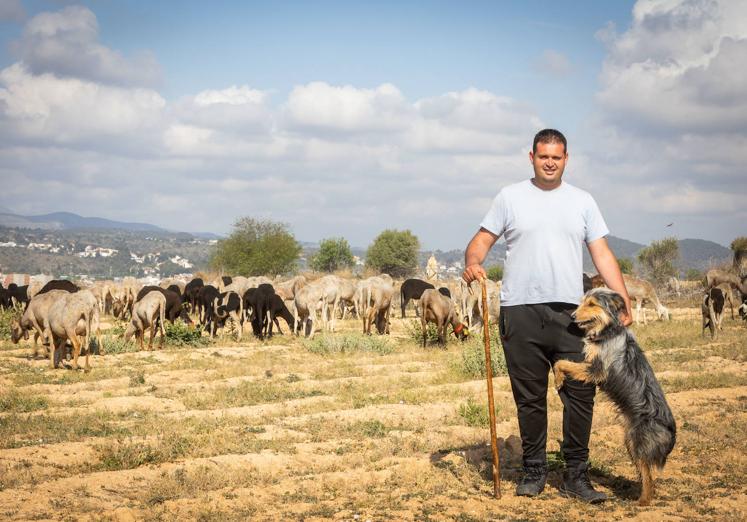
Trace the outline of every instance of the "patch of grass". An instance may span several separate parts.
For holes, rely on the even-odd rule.
[[[203,347],[211,344],[212,342],[209,337],[203,337],[201,327],[199,326],[193,328],[180,321],[177,321],[173,324],[167,323],[165,328],[166,334],[166,342],[169,346],[182,347]]]
[[[477,427],[489,427],[490,418],[489,417],[489,409],[487,403],[484,404],[475,402],[472,398],[469,398],[466,403],[461,404],[458,409],[459,416],[463,418],[468,426]],[[498,407],[496,404],[495,408],[496,414],[496,418],[498,418]]]
[[[157,444],[119,439],[116,443],[108,445],[99,445],[95,447],[99,455],[100,463],[99,468],[104,470],[111,471],[136,468],[148,464],[157,464],[171,461],[184,456],[190,451],[191,438],[172,434],[159,438]]]
[[[0,339],[5,340],[10,340],[11,336],[11,324],[13,320],[18,318],[20,315],[19,311],[11,308],[9,309],[0,309]]]
[[[97,412],[87,415],[56,416],[40,415],[20,415],[16,414],[0,417],[0,448],[12,448],[81,440],[87,437],[101,437],[126,436],[130,434],[130,430],[119,424],[116,416],[106,412]]]
[[[222,467],[199,466],[198,468],[189,471],[184,468],[178,468],[171,472],[163,472],[145,489],[142,499],[147,505],[154,505],[181,498],[195,498],[206,492],[222,489],[229,487],[236,488],[242,488],[251,486],[259,481],[259,476],[255,471],[249,470],[236,471],[232,470],[227,470]]]
[[[214,408],[218,405],[225,407],[247,406],[277,402],[323,395],[322,391],[315,389],[307,390],[289,387],[285,382],[249,381],[240,383],[236,386],[224,387],[200,394],[191,394],[181,399],[187,408],[208,409]]]
[[[107,355],[136,352],[139,351],[138,344],[133,340],[125,341],[124,338],[117,336],[110,336],[105,340],[104,353]]]
[[[350,426],[350,432],[361,434],[367,437],[376,438],[380,438],[384,437],[388,434],[389,430],[381,421],[373,419],[375,420],[369,420],[357,422]]]
[[[484,342],[481,336],[476,335],[465,342],[462,352],[459,358],[453,365],[460,373],[467,377],[476,378],[486,378],[486,367]],[[507,375],[507,370],[504,353],[498,341],[499,337],[497,328],[491,327],[490,337],[491,343],[491,360],[492,374],[494,377],[500,375]]]
[[[742,386],[747,385],[747,375],[728,372],[704,372],[689,375],[685,377],[665,378],[661,379],[661,384],[665,392],[670,393],[695,389],[709,389]]]
[[[414,320],[404,321],[403,324],[408,337],[415,342],[422,345],[423,337],[423,333],[421,321],[418,319],[412,319]],[[438,343],[438,335],[436,325],[433,323],[426,323],[426,342],[429,344]],[[448,326],[446,331],[449,332]]]
[[[33,395],[14,389],[3,392],[0,392],[0,411],[5,412],[22,413],[46,409],[49,405],[46,397],[39,395]]]
[[[303,341],[303,346],[310,352],[321,355],[353,353],[362,352],[375,353],[381,355],[386,355],[395,351],[394,343],[389,339],[383,336],[369,336],[361,334],[338,334],[334,335],[324,335],[318,336],[313,339],[307,339]]]
[[[145,376],[143,371],[137,371],[130,374],[129,381],[129,387],[136,387],[145,384]]]

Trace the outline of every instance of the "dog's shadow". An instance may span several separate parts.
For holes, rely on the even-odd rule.
[[[465,471],[476,473],[486,482],[492,482],[492,452],[488,443],[443,449],[431,454],[430,461],[436,467],[447,470],[458,479],[466,482],[470,479],[465,475]],[[611,490],[615,498],[623,500],[636,500],[640,494],[641,488],[639,482],[612,473],[608,470],[591,464],[588,472],[594,483]],[[515,483],[522,477],[522,455],[520,438],[514,434],[505,439],[498,437],[498,446],[500,457],[500,469],[501,479]],[[547,452],[548,472],[548,486],[558,492],[562,483],[565,464],[559,451]]]

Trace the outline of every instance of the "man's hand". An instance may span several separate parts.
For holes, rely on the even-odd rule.
[[[484,228],[480,228],[468,245],[465,252],[465,267],[462,277],[468,284],[475,280],[487,278],[487,274],[481,265],[490,249],[499,237],[491,232]]]
[[[479,264],[474,264],[467,267],[464,271],[462,276],[464,280],[468,284],[475,280],[487,279],[487,275],[483,267]]]
[[[629,326],[633,323],[632,316],[630,301],[628,299],[626,302],[626,309],[619,314],[621,322],[625,327]]]

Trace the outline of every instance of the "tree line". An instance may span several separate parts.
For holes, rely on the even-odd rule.
[[[227,238],[219,240],[210,258],[209,266],[214,270],[237,275],[252,276],[271,274],[287,274],[297,271],[302,248],[291,232],[287,224],[243,216],[234,223],[232,232]],[[406,277],[418,272],[419,238],[409,230],[388,229],[381,232],[368,247],[365,257],[365,267],[395,277]],[[665,238],[641,249],[636,256],[637,268],[641,275],[658,285],[663,285],[669,277],[678,277],[679,246],[676,238]],[[319,272],[331,272],[354,268],[355,259],[348,241],[340,236],[321,240],[318,251],[308,259],[308,267]],[[731,245],[735,265],[747,262],[747,238],[741,237],[734,240]],[[618,263],[623,273],[632,274],[634,270],[634,260],[627,258],[619,258]],[[503,266],[495,265],[486,269],[489,278],[497,281],[503,278]],[[691,270],[684,276],[688,279],[697,279],[703,276],[696,270]]]

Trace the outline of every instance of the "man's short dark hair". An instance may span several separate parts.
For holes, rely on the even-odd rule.
[[[542,144],[553,143],[562,143],[564,147],[564,152],[567,153],[567,141],[564,135],[560,131],[553,129],[543,129],[536,134],[534,138],[533,145],[533,153],[536,153],[538,143],[544,143]]]

